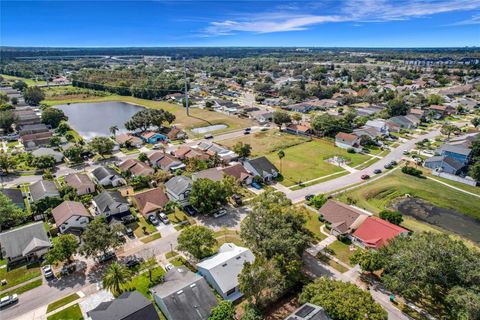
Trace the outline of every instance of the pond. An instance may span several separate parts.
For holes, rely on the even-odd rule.
[[[78,103],[67,105],[59,105],[55,107],[60,109],[67,115],[69,119],[68,121],[72,128],[78,132],[82,137],[88,140],[96,136],[106,136],[110,135],[109,128],[115,125],[119,127],[119,133],[123,133],[127,132],[123,124],[132,117],[137,112],[145,108],[144,107],[137,105],[116,101],[111,102],[91,103]]]
[[[442,208],[433,205],[421,199],[410,197],[399,200],[394,206],[396,209],[404,215],[413,217],[418,220],[423,221],[460,235],[475,242],[480,243],[480,221],[468,216],[462,214],[450,209]]]
[[[210,132],[219,130],[227,128],[228,126],[224,124],[219,124],[217,125],[212,125],[203,127],[199,127],[191,129],[191,132],[195,134],[204,134]]]

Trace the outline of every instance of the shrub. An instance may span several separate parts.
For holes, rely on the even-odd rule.
[[[413,176],[420,177],[422,176],[422,171],[409,166],[405,166],[402,168],[402,172],[405,174],[408,174]]]
[[[356,153],[355,149],[353,148],[349,148],[348,147],[347,152],[352,154]]]

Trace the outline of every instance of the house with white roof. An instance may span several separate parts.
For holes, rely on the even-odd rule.
[[[255,257],[251,251],[247,248],[237,246],[232,243],[225,243],[220,248],[217,254],[203,260],[197,264],[198,271],[207,281],[225,300],[234,301],[243,296],[239,289],[239,284],[238,277],[242,270],[245,262],[254,263]]]

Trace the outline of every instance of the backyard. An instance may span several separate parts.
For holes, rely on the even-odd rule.
[[[335,156],[339,156],[346,160],[348,165],[353,167],[366,161],[371,157],[361,154],[349,153],[345,150],[337,147],[332,143],[321,139],[315,139],[315,140],[284,149],[285,157],[280,161],[276,152],[268,154],[267,157],[276,167],[280,169],[284,180],[280,182],[287,187],[331,174],[343,171],[341,167],[328,163],[326,160]]]
[[[228,148],[232,148],[236,143],[241,142],[248,144],[252,147],[252,156],[257,156],[264,155],[309,141],[307,137],[280,132],[277,129],[259,132],[243,136],[238,138],[220,141],[218,143]]]

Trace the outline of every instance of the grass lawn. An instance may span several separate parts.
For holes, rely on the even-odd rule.
[[[144,243],[148,243],[161,238],[161,234],[158,232],[159,233],[155,233],[149,236],[142,239],[140,240]]]
[[[175,208],[175,212],[171,213],[167,215],[171,223],[175,224],[188,220],[189,216],[184,213],[183,211],[177,208]]]
[[[169,259],[178,255],[178,252],[174,251],[170,251],[165,254],[166,259]]]
[[[73,294],[67,296],[48,305],[47,312],[48,313],[49,313],[57,309],[74,301],[80,298],[80,297],[77,293],[73,293]]]
[[[169,262],[172,264],[176,267],[178,267],[184,265],[186,260],[182,257],[180,256],[170,260]]]
[[[374,157],[355,167],[355,169],[360,170],[368,167],[380,160],[379,158]]]
[[[310,140],[308,138],[283,132],[282,133],[275,129],[267,131],[259,132],[237,138],[220,141],[218,143],[228,148],[232,148],[237,142],[242,142],[245,144],[250,144],[251,148],[252,156],[264,155],[302,143]]]
[[[220,230],[214,232],[214,235],[216,238],[222,236],[229,236],[227,235],[235,236],[239,236],[239,231],[224,228]]]
[[[20,80],[26,83],[28,86],[32,86],[45,84],[47,83],[43,80],[38,81],[31,79],[20,77],[2,74],[0,74],[1,77],[8,80],[12,80],[17,81],[15,80]]]
[[[150,276],[148,271],[146,271],[132,278],[130,282],[130,287],[134,288],[140,292],[146,297],[150,299],[151,299],[151,297],[148,290],[153,285],[150,281]],[[166,273],[164,269],[159,266],[152,269],[151,268],[151,272],[152,280],[158,278]]]
[[[127,226],[133,230],[136,237],[141,237],[146,235],[143,230],[143,227],[146,227],[146,230],[147,234],[151,234],[157,231],[157,229],[151,224],[146,221],[143,216],[139,215],[137,215],[139,219],[139,220],[130,224]],[[134,211],[133,214],[136,215],[136,211]]]
[[[4,286],[0,286],[0,290],[4,290],[12,287],[42,275],[38,263],[33,263],[35,264],[31,264],[18,267],[7,272],[7,268],[0,268],[0,279],[6,279],[8,283]]]
[[[340,272],[343,273],[347,271],[348,271],[348,269],[342,265],[333,260],[321,253],[318,253],[317,258],[318,259],[324,263],[330,266]]]
[[[338,259],[346,264],[351,266],[351,264],[349,258],[353,255],[355,251],[350,251],[350,246],[340,241],[337,240],[330,245],[327,247],[335,252],[332,255],[336,257]],[[356,250],[360,250],[358,247],[354,246]]]
[[[448,208],[469,216],[480,219],[480,202],[477,197],[460,192],[429,179],[423,179],[404,174],[399,169],[394,172],[380,179],[356,189],[340,194],[339,199],[345,202],[354,201],[355,205],[377,214],[382,210],[389,207],[392,201],[407,194],[427,201],[439,207]],[[414,231],[425,231],[422,225],[426,224],[421,222],[412,223],[412,219],[404,216],[405,221],[402,225]],[[432,227],[430,225],[426,225],[431,231]]]
[[[17,294],[19,295],[25,292],[29,291],[42,285],[43,284],[43,280],[41,279],[37,279],[39,280],[35,280],[27,284],[16,288],[6,292],[0,295],[0,299],[1,298],[8,295]]]
[[[341,167],[336,166],[324,161],[335,156],[339,156],[347,160],[349,166],[355,166],[364,162],[369,159],[369,156],[361,154],[350,154],[345,150],[337,147],[332,143],[328,141],[320,139],[315,140],[291,147],[284,150],[285,156],[282,160],[282,165],[280,165],[280,161],[276,152],[268,154],[267,157],[276,167],[280,169],[283,176],[282,184],[288,187],[299,183],[334,173],[344,171]]]
[[[454,187],[459,188],[468,192],[474,193],[475,194],[480,195],[480,187],[478,186],[472,186],[468,185],[458,182],[443,178],[431,175],[427,170],[423,170],[425,175],[434,179],[441,181]]]
[[[78,304],[75,304],[52,315],[47,318],[47,320],[83,320],[83,318],[81,310]]]
[[[177,117],[173,124],[188,131],[193,135],[189,130],[193,128],[219,124],[226,124],[227,128],[212,132],[215,133],[229,131],[250,126],[254,123],[248,119],[243,119],[217,112],[208,111],[203,109],[195,108],[190,109],[190,116],[187,116],[185,110],[182,106],[162,101],[155,101],[137,98],[129,96],[110,95],[104,96],[98,96],[85,94],[80,97],[76,95],[68,96],[64,96],[60,99],[56,97],[41,101],[49,105],[55,105],[71,103],[94,102],[120,101],[135,104],[154,109],[163,109],[172,113]]]
[[[302,206],[300,209],[302,213],[306,216],[307,219],[306,224],[306,228],[313,233],[315,240],[318,242],[326,238],[326,237],[327,236],[322,233],[321,234],[320,227],[324,224],[318,219],[318,215],[319,216],[317,212],[309,209],[307,209]]]
[[[214,249],[216,251],[218,251],[219,247],[225,243],[232,243],[238,246],[246,246],[238,235],[226,235],[224,236],[220,236],[216,238],[217,242],[217,244]]]
[[[303,183],[289,188],[293,191],[302,189],[306,187],[310,186],[324,182],[338,178],[342,176],[350,174],[350,172],[345,170],[344,170],[331,175],[324,178],[320,178],[316,180],[307,183]]]

